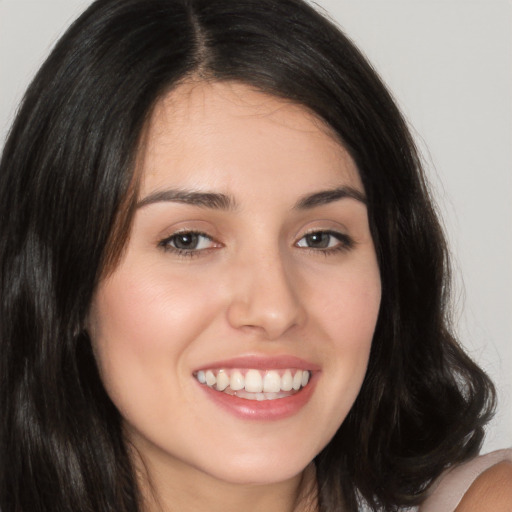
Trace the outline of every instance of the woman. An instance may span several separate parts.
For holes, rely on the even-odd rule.
[[[0,174],[2,341],[0,508],[4,511],[269,510],[357,510],[364,502],[375,511],[428,503],[435,479],[446,469],[476,456],[493,406],[493,387],[481,370],[463,353],[445,325],[447,252],[410,135],[386,89],[352,43],[310,7],[296,0],[102,0],[95,2],[65,34],[31,85],[4,149]],[[502,463],[491,476],[491,486],[506,480],[508,468]],[[473,507],[482,499],[477,485],[463,499]],[[505,507],[507,495],[484,506]]]

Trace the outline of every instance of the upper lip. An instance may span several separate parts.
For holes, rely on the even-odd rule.
[[[289,369],[293,368],[305,370],[316,371],[320,370],[320,366],[295,356],[289,355],[275,355],[271,356],[255,355],[245,355],[228,359],[215,361],[202,366],[196,369],[195,372],[209,369],[232,368],[240,368],[266,370],[281,369]]]

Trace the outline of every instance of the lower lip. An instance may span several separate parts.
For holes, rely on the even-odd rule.
[[[291,416],[299,412],[309,401],[314,391],[319,373],[314,371],[307,386],[291,396],[279,399],[258,401],[245,399],[222,392],[217,391],[203,384],[198,383],[205,393],[208,398],[228,412],[239,418],[249,420],[272,421],[283,419]]]

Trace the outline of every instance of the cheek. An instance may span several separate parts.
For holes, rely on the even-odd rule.
[[[365,352],[364,346],[371,344],[380,306],[381,294],[381,285],[379,272],[376,263],[365,265],[360,267],[356,265],[347,270],[343,269],[339,274],[325,281],[323,287],[309,286],[310,308],[314,311],[319,324],[325,327],[329,334],[329,339],[342,351],[344,347],[349,350]]]
[[[129,267],[126,271],[121,270],[100,286],[93,304],[94,327],[99,337],[106,341],[117,340],[132,345],[134,349],[138,347],[143,351],[153,348],[162,348],[162,344],[170,348],[179,344],[179,340],[187,336],[180,336],[200,325],[208,310],[208,302],[207,285],[203,285],[200,280],[189,279],[185,287],[182,280],[166,276],[164,272],[155,272],[150,269],[146,272],[139,270],[131,271]],[[198,301],[198,297],[204,297],[204,301]],[[200,307],[202,314],[198,314]]]
[[[339,357],[343,357],[352,364],[354,375],[354,380],[358,382],[357,391],[361,384],[365,374],[374,333],[380,307],[381,293],[380,277],[376,269],[371,272],[363,274],[363,278],[348,279],[342,286],[342,291],[336,306],[337,312],[333,312],[334,321],[333,328],[342,333],[336,340],[336,347]]]
[[[380,306],[381,286],[377,265],[373,265],[363,271],[345,272],[340,275],[322,290],[317,287],[310,292],[311,308],[314,313],[319,330],[317,334],[325,341],[322,348],[325,353],[323,371],[326,378],[323,388],[323,404],[328,412],[326,426],[327,437],[334,435],[348,413],[358,394],[366,372],[373,336]]]
[[[89,329],[93,346],[101,376],[108,393],[121,410],[126,397],[142,399],[158,396],[180,369],[180,362],[186,355],[191,343],[207,325],[215,311],[215,298],[204,289],[207,285],[198,280],[184,287],[179,280],[167,279],[162,272],[133,272],[121,269],[99,286],[91,309]],[[200,302],[197,297],[205,297]]]

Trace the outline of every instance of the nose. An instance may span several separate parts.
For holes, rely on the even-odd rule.
[[[237,271],[233,272],[232,293],[227,313],[228,321],[232,327],[254,332],[268,340],[275,340],[279,338],[292,328],[303,324],[306,317],[306,312],[303,304],[300,284],[278,254],[273,255],[253,253],[244,257],[237,265]]]

